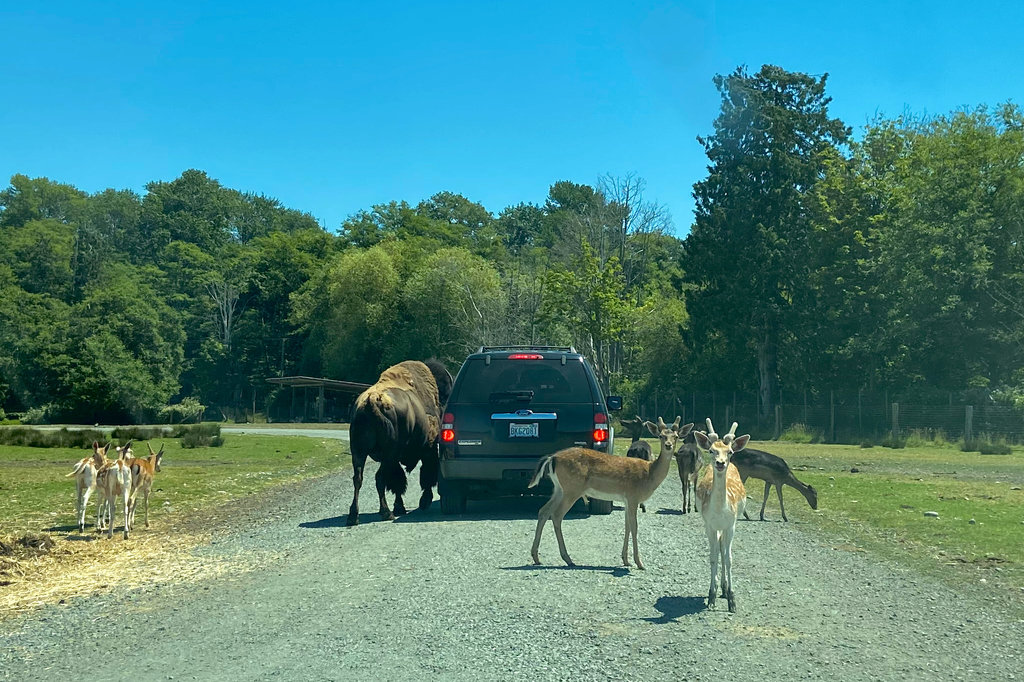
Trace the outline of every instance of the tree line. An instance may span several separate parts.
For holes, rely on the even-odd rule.
[[[401,200],[374,206],[348,217],[337,231],[328,231],[311,216],[263,195],[238,192],[197,170],[145,186],[145,193],[111,189],[91,194],[49,179],[15,175],[0,196],[0,409],[36,420],[129,422],[153,420],[165,406],[191,399],[231,412],[259,397],[258,410],[270,411],[279,397],[265,379],[296,373],[370,383],[382,368],[406,358],[439,357],[455,371],[467,354],[483,344],[572,344],[588,356],[605,388],[630,400],[659,390],[665,396],[695,388],[757,391],[766,415],[785,388],[825,391],[839,386],[889,390],[892,395],[973,391],[992,401],[1024,402],[1024,286],[1020,238],[1024,220],[1024,119],[1015,105],[958,110],[945,116],[876,118],[857,135],[828,112],[827,80],[766,65],[754,74],[742,68],[714,79],[723,103],[710,135],[699,139],[708,156],[708,174],[693,187],[697,209],[687,237],[679,238],[667,207],[647,198],[638,175],[603,176],[591,185],[555,181],[542,201],[505,207],[497,213],[457,193],[440,192],[414,206]]]

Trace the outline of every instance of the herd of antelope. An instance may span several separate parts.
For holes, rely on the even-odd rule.
[[[127,541],[130,532],[134,527],[135,511],[140,493],[144,503],[144,525],[148,527],[148,501],[155,474],[159,472],[164,450],[162,445],[158,453],[147,444],[150,455],[144,458],[135,458],[130,441],[123,446],[115,448],[118,458],[111,460],[106,457],[110,445],[101,447],[98,442],[93,442],[93,454],[78,461],[68,477],[74,477],[76,482],[76,509],[79,531],[84,533],[87,504],[92,493],[97,492],[97,512],[95,528],[100,531],[106,530],[108,538],[112,537],[117,499],[123,500],[123,536]]]
[[[625,458],[578,447],[562,450],[541,460],[529,484],[533,489],[546,474],[554,486],[551,498],[540,510],[531,554],[534,564],[540,564],[538,552],[544,525],[551,519],[562,559],[570,566],[574,564],[566,549],[561,527],[564,516],[579,498],[584,496],[625,503],[625,534],[622,550],[623,565],[630,566],[629,547],[631,537],[633,558],[637,568],[643,569],[637,538],[638,511],[667,477],[672,457],[677,459],[683,493],[683,514],[689,512],[692,494],[694,510],[700,510],[709,544],[710,584],[707,604],[714,607],[717,595],[718,567],[721,561],[721,596],[727,599],[729,612],[737,611],[732,578],[732,542],[738,515],[745,514],[745,480],[752,476],[766,481],[765,504],[771,487],[775,486],[782,505],[781,485],[788,485],[800,491],[813,509],[817,509],[817,494],[814,488],[797,480],[784,460],[768,453],[746,448],[750,435],[736,436],[737,423],[722,437],[716,433],[710,419],[706,419],[707,431],[693,431],[693,423],[680,426],[680,417],[669,426],[659,417],[657,425],[637,418],[621,422],[632,432],[633,441]],[[660,440],[660,453],[655,459],[650,446],[640,438],[643,427]],[[710,461],[702,476],[698,476],[704,452],[708,453]],[[764,520],[763,504],[760,518]]]

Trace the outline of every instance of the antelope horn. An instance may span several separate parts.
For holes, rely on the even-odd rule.
[[[706,418],[706,423],[708,427],[708,431],[707,435],[713,442],[718,440],[719,438],[718,434],[715,431],[710,418]]]
[[[738,422],[733,422],[730,430],[723,438],[723,442],[726,444],[730,444],[735,438],[735,432],[738,426]]]
[[[150,455],[152,455],[156,454],[152,448],[150,443],[148,441],[147,443],[147,447],[149,451]]]

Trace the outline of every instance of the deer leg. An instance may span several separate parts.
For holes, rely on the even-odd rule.
[[[84,490],[81,491],[80,496],[79,523],[79,531],[84,533],[85,519],[87,511],[88,502],[92,492],[91,488],[87,486],[83,486]]]
[[[733,525],[725,530],[722,534],[723,583],[723,595],[727,600],[730,613],[736,613],[736,601],[732,584],[732,562],[731,547],[735,526]]]
[[[633,541],[633,554],[634,560],[638,569],[643,570],[645,568],[640,557],[638,545],[638,519],[636,506],[634,505],[630,514],[627,507],[627,516],[630,517],[629,523],[631,524],[631,529]]]
[[[538,516],[538,522],[535,534],[535,539],[531,551],[531,556],[535,565],[540,565],[540,562],[538,553],[543,529],[547,521],[552,517],[553,511],[561,501],[564,495],[562,489],[556,485],[552,496],[546,504],[540,510]]]
[[[144,523],[146,528],[149,528],[148,517],[148,504],[149,490],[144,491]]]
[[[776,489],[780,505],[781,512],[784,522],[788,522],[788,518],[787,518],[785,513],[783,500],[782,489],[782,484],[776,484]]]
[[[764,522],[764,513],[769,495],[770,493],[771,483],[766,480],[762,506],[760,513],[760,520]]]
[[[568,566],[575,566],[566,549],[561,528],[562,521],[565,515],[580,496],[571,499],[566,495],[561,501],[555,511],[553,517],[553,525],[561,556]]]
[[[347,525],[351,526],[359,524],[358,513],[358,501],[361,488],[366,460],[366,456],[352,452],[353,479],[353,488],[354,486],[353,500],[351,504],[347,521]]]
[[[716,599],[718,563],[720,550],[718,532],[710,527],[706,528],[709,545],[710,585],[708,595],[707,605],[709,609],[714,606]]]
[[[129,492],[126,488],[123,492],[122,496],[124,507],[124,522],[123,539],[128,541],[130,528],[128,511],[129,503]]]
[[[682,486],[682,502],[683,500],[682,513],[684,514],[688,513],[689,485],[689,478],[682,463],[680,458],[677,457],[676,462]]]

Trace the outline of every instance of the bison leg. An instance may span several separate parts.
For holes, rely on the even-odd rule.
[[[348,526],[358,525],[359,521],[358,514],[358,501],[360,490],[363,480],[363,475],[367,456],[354,453],[352,454],[353,476],[354,496],[351,504],[347,521]]]
[[[394,515],[387,504],[386,497],[386,483],[387,479],[386,464],[382,463],[377,472],[375,478],[376,486],[379,498],[379,512],[382,520],[394,520]]]
[[[419,507],[420,511],[429,509],[433,501],[433,493],[432,489],[438,482],[439,465],[437,448],[435,445],[424,457],[421,464],[420,475],[420,484],[422,491],[421,497],[419,501]]]

